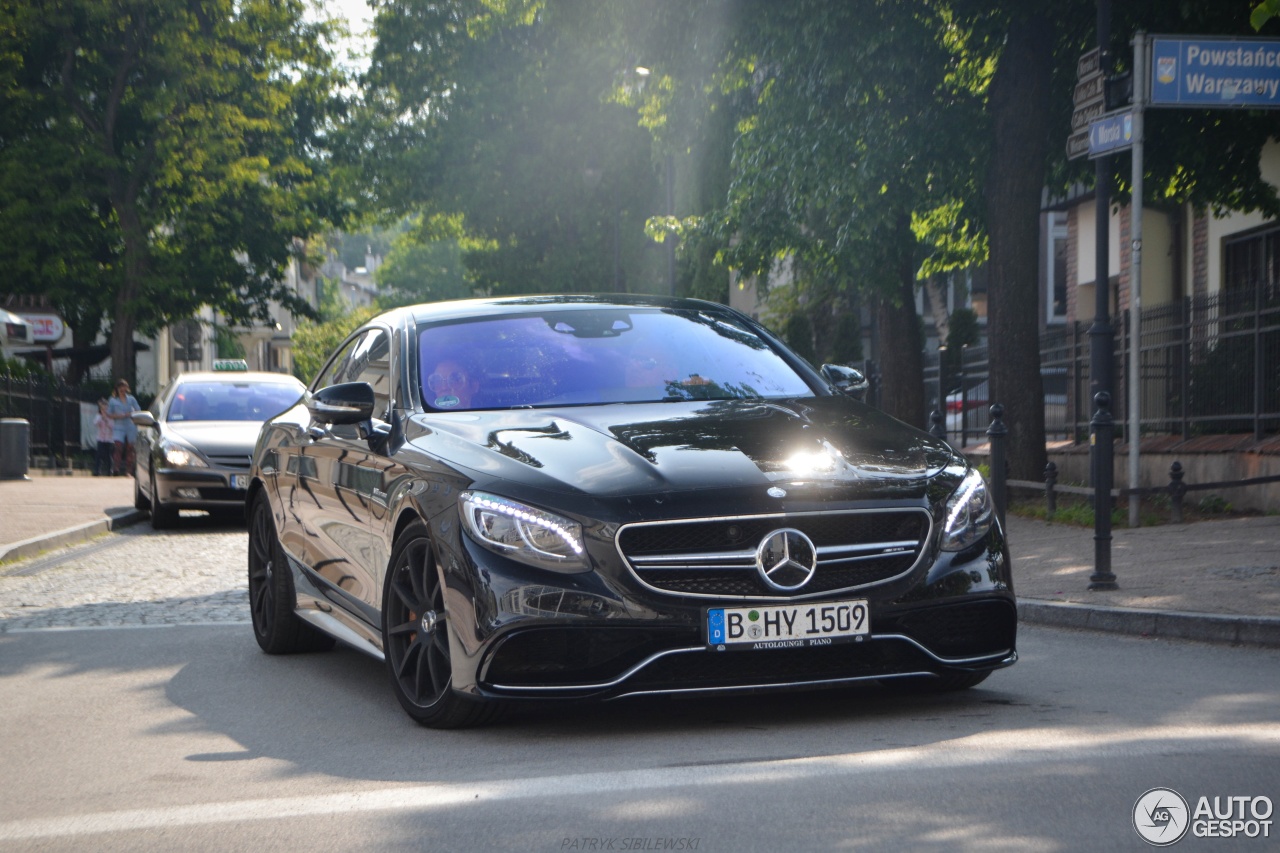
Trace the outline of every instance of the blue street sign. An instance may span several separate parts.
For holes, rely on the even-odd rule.
[[[1151,54],[1151,106],[1183,106],[1280,108],[1280,41],[1257,39],[1227,39],[1195,36],[1184,38],[1153,36]]]
[[[1133,141],[1133,116],[1131,111],[1126,111],[1102,116],[1092,121],[1089,127],[1089,141],[1088,156],[1092,158],[1131,148]]]

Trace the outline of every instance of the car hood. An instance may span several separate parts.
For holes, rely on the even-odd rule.
[[[531,487],[605,496],[779,485],[835,487],[853,497],[922,497],[927,479],[946,466],[962,464],[947,444],[844,396],[779,401],[725,401],[640,404],[419,415],[405,433],[414,446],[455,466],[498,479],[520,481]]]
[[[170,435],[210,456],[251,456],[262,425],[255,421],[193,421],[189,422],[166,422],[165,429]]]

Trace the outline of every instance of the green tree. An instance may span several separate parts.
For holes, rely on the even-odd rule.
[[[729,111],[736,119],[725,201],[704,212],[696,228],[717,243],[723,263],[761,279],[787,257],[795,308],[809,313],[815,327],[836,328],[825,320],[864,299],[876,308],[885,409],[908,422],[923,424],[922,347],[913,295],[921,267],[944,245],[951,254],[944,262],[956,266],[958,253],[974,263],[982,248],[968,222],[977,134],[972,132],[980,115],[984,69],[971,67],[958,44],[964,40],[943,8],[866,0],[836,4],[812,0],[781,4],[755,0],[737,0],[728,14],[719,14],[726,4],[713,2],[663,7],[675,22],[694,14],[733,22],[717,61],[685,62],[704,29],[689,20],[677,31],[665,31],[658,48],[675,69],[673,79],[647,97],[643,114],[661,114],[662,139],[680,138],[688,101],[703,111]],[[948,218],[929,215],[941,206],[952,212]],[[687,138],[699,138],[696,129],[682,131]]]
[[[635,68],[608,47],[619,42],[617,4],[578,0],[543,3],[460,1],[436,4],[388,4],[379,8],[375,23],[378,39],[364,87],[364,107],[359,114],[360,146],[373,204],[386,219],[421,213],[425,221],[454,216],[463,225],[462,258],[468,283],[487,293],[632,291],[653,292],[667,288],[662,257],[644,233],[644,221],[661,211],[661,163],[652,157],[649,137],[629,108],[611,98],[616,83]]]
[[[150,332],[209,303],[235,325],[267,319],[271,300],[304,314],[307,305],[280,283],[298,239],[342,219],[348,212],[326,144],[342,111],[336,93],[342,80],[323,44],[329,25],[306,23],[301,0],[0,0],[0,145],[0,210],[6,235],[0,261],[20,275],[19,291],[47,294],[74,326],[77,343],[84,343],[107,322],[114,372],[132,377],[134,330]]]
[[[999,67],[987,108],[992,143],[984,158],[986,222],[991,246],[988,293],[992,399],[1002,402],[1010,413],[1010,462],[1014,477],[1036,479],[1044,464],[1042,388],[1038,370],[1037,230],[1030,224],[1038,214],[1043,186],[1064,191],[1073,182],[1093,183],[1091,161],[1066,162],[1062,143],[1069,131],[1076,58],[1096,42],[1094,3],[1027,4],[1014,0],[998,3],[952,0],[964,19],[977,28],[987,21],[996,34],[988,43]],[[1146,146],[1144,188],[1147,205],[1187,204],[1214,209],[1259,210],[1271,218],[1280,215],[1275,188],[1262,179],[1259,168],[1262,147],[1275,132],[1274,114],[1262,112],[1181,109],[1148,111],[1145,133],[1160,144]],[[1240,36],[1251,3],[1190,2],[1173,4],[1156,0],[1114,4],[1111,50],[1119,71],[1132,64],[1129,43],[1134,31]],[[1129,157],[1113,156],[1113,201],[1126,204],[1130,178]]]
[[[783,327],[783,337],[787,344],[799,355],[812,363],[817,360],[813,340],[813,327],[805,313],[793,313],[786,320]]]
[[[467,281],[463,261],[463,246],[465,239],[458,220],[439,217],[425,222],[420,219],[395,238],[384,261],[375,274],[379,289],[379,303],[387,307],[468,297],[474,294],[474,286]]]

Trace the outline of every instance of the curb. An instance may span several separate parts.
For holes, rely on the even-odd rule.
[[[77,544],[90,540],[109,532],[135,524],[149,517],[149,512],[142,510],[131,510],[124,513],[110,516],[60,531],[35,537],[5,546],[0,544],[0,564],[34,556],[54,548]]]
[[[1153,611],[1020,599],[1017,604],[1019,619],[1028,623],[1115,633],[1228,644],[1280,648],[1280,617],[1256,616],[1236,616],[1175,611]]]

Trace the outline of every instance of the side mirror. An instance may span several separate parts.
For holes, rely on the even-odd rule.
[[[134,424],[140,427],[153,427],[157,426],[157,421],[151,412],[147,411],[138,411],[130,414],[130,418]]]
[[[371,420],[375,405],[375,398],[372,386],[365,382],[353,382],[328,386],[317,391],[306,399],[306,407],[314,421],[327,424],[346,425],[363,423]]]
[[[868,389],[868,382],[864,374],[859,370],[844,365],[824,364],[821,369],[822,376],[839,392],[859,400],[863,400]]]

